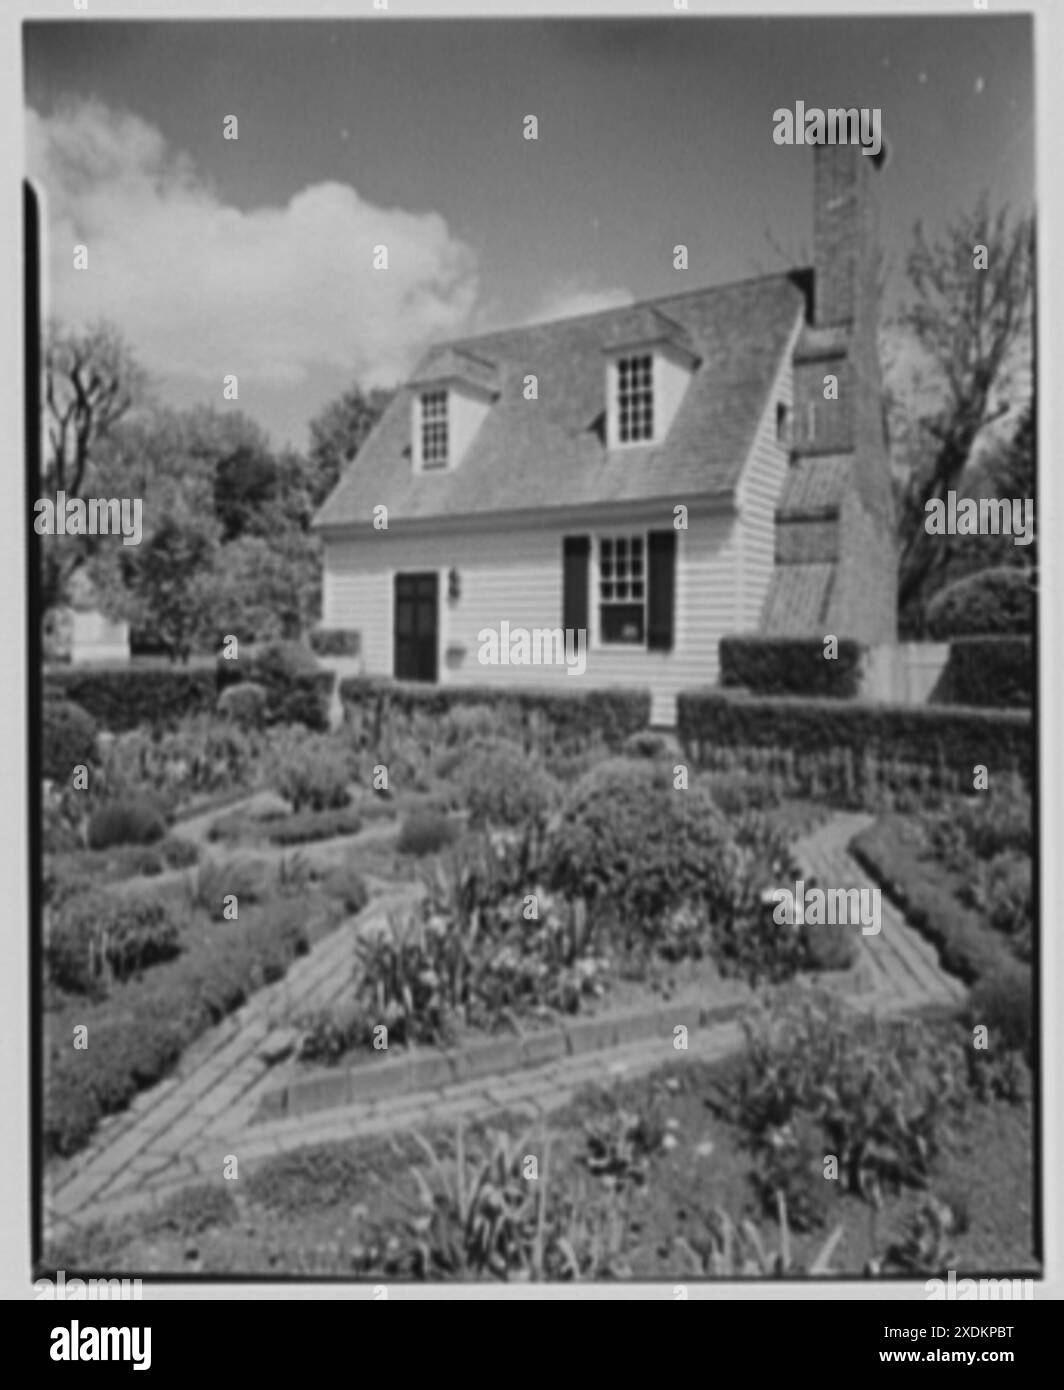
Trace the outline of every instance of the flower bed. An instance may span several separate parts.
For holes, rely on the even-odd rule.
[[[752,986],[787,979],[802,971],[846,971],[854,960],[851,937],[777,925],[764,890],[795,878],[788,842],[770,813],[748,810],[724,818],[703,786],[676,792],[650,760],[610,759],[577,782],[554,816],[505,831],[470,830],[452,846],[436,835],[423,848],[437,854],[422,871],[423,894],[417,902],[359,941],[359,962],[348,999],[340,1007],[300,1020],[304,1061],[335,1063],[349,1053],[372,1058],[376,1049],[416,1046],[447,1049],[479,1037],[516,1036],[620,1004],[649,1005],[675,990],[675,981],[726,976]]]
[[[819,1274],[937,1276],[950,1267],[969,1275],[1038,1274],[1030,1218],[1031,1124],[1025,1109],[996,1102],[955,1107],[946,1144],[930,1156],[926,1189],[883,1183],[879,1208],[844,1182],[826,1182],[821,1169],[809,1179],[827,1194],[822,1223],[805,1232],[785,1201],[751,1211],[757,1171],[746,1122],[712,1111],[705,1102],[747,1073],[755,1085],[764,1075],[754,1053],[721,1062],[676,1059],[651,1074],[586,1088],[531,1128],[526,1117],[505,1113],[472,1125],[432,1124],[423,1131],[292,1148],[241,1171],[239,1202],[221,1176],[190,1186],[158,1208],[80,1227],[46,1249],[48,1266],[148,1273],[432,1280],[542,1280],[780,1278]],[[935,1024],[917,1050],[917,1073],[957,1047],[956,1024]],[[922,1106],[919,1078],[887,1080],[902,1120]],[[842,1046],[837,1061],[852,1080],[863,1076],[862,1052]],[[870,1058],[871,1074],[882,1083],[892,1058]],[[821,1102],[804,1094],[801,1110],[808,1114]],[[528,1157],[538,1161],[537,1181],[529,1181]]]

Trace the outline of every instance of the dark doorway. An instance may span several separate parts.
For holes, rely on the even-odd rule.
[[[437,681],[438,615],[438,577],[436,573],[400,574],[395,577],[394,671],[395,679],[433,682]]]

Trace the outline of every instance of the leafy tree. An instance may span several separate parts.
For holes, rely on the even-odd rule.
[[[119,428],[101,452],[99,480],[109,494],[127,496],[141,500],[143,533],[140,547],[127,547],[117,540],[99,548],[93,555],[89,571],[103,612],[151,634],[168,654],[183,660],[204,637],[214,600],[215,564],[221,531],[213,515],[213,466],[210,450],[204,449],[204,412],[175,410],[157,405]]]
[[[236,450],[220,459],[216,465],[214,483],[214,511],[222,527],[224,541],[232,541],[253,530],[257,516],[275,497],[278,487],[278,471],[275,462],[269,455],[242,443]]]
[[[217,602],[215,569],[216,547],[214,537],[199,518],[187,512],[169,512],[137,550],[133,559],[123,562],[123,581],[121,597],[110,596],[124,617],[139,626],[150,630],[163,650],[174,660],[186,661],[193,650],[208,641],[216,624]]]
[[[289,528],[271,539],[247,534],[223,546],[217,555],[214,594],[215,623],[211,643],[219,646],[223,636],[230,633],[247,643],[297,639],[316,619],[319,609],[320,562],[315,538],[295,528]]]
[[[96,559],[92,575],[106,613],[129,620],[143,636],[158,640],[175,655],[188,643],[215,649],[224,635],[232,632],[245,641],[295,637],[315,620],[319,609],[320,571],[319,542],[307,529],[312,511],[305,461],[293,450],[272,451],[266,435],[248,417],[199,407],[181,411],[158,407],[123,426],[109,443],[102,469],[105,476],[144,498],[144,539],[139,556],[131,547],[111,546]],[[176,567],[170,579],[151,580],[144,569],[153,563],[166,563],[171,549]],[[197,528],[203,543],[194,545],[188,532]],[[177,534],[168,523],[176,516],[182,523]]]
[[[394,393],[376,388],[365,394],[356,383],[324,408],[310,424],[311,442],[309,453],[311,493],[313,504],[316,509],[334,489],[342,473],[354,459],[370,431],[383,414]]]

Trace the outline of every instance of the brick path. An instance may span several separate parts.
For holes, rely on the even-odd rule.
[[[252,1117],[275,1078],[263,1053],[285,1045],[276,1026],[288,1015],[338,999],[349,986],[356,935],[418,892],[413,884],[373,901],[361,916],[345,924],[292,967],[285,979],[263,990],[186,1052],[176,1074],[138,1097],[128,1110],[102,1123],[91,1147],[45,1176],[46,1236],[68,1221],[82,1221],[160,1202],[190,1180],[221,1174],[224,1157],[233,1153],[243,1165],[303,1145],[488,1114],[504,1109],[550,1110],[562,1105],[585,1083],[650,1071],[676,1054],[656,1037],[488,1080],[480,1079],[287,1119],[252,1122]],[[918,935],[884,896],[880,934],[858,937],[862,992],[852,998],[859,1006],[893,1012],[934,1004],[956,1004],[965,998],[964,987],[940,968],[934,948]],[[872,887],[846,847],[852,836],[873,822],[873,816],[844,814],[797,842],[794,850],[805,874],[824,888]],[[738,1023],[718,1023],[690,1033],[688,1054],[709,1059],[724,1056],[738,1045],[741,1035]]]
[[[882,894],[882,928],[877,935],[858,934],[860,968],[867,982],[871,998],[880,1000],[886,1007],[897,1008],[958,1004],[966,998],[966,986],[940,967],[936,948],[906,923],[902,913]],[[858,812],[835,815],[827,824],[795,844],[795,854],[807,875],[824,888],[870,888],[876,886],[846,848],[854,836],[875,822],[875,817]]]

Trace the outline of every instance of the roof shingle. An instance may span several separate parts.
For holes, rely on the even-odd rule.
[[[403,386],[315,519],[319,527],[370,523],[374,506],[387,505],[390,521],[474,516],[499,512],[724,494],[733,490],[750,448],[784,351],[806,307],[800,274],[781,274],[677,295],[644,304],[457,341],[440,350],[471,356],[494,368],[499,392],[465,455],[454,469],[415,475],[411,458],[411,389]],[[602,351],[633,327],[638,334],[650,326],[696,354],[699,361],[665,440],[660,445],[607,450],[605,443],[605,369]],[[525,374],[538,377],[538,400],[524,400]]]

